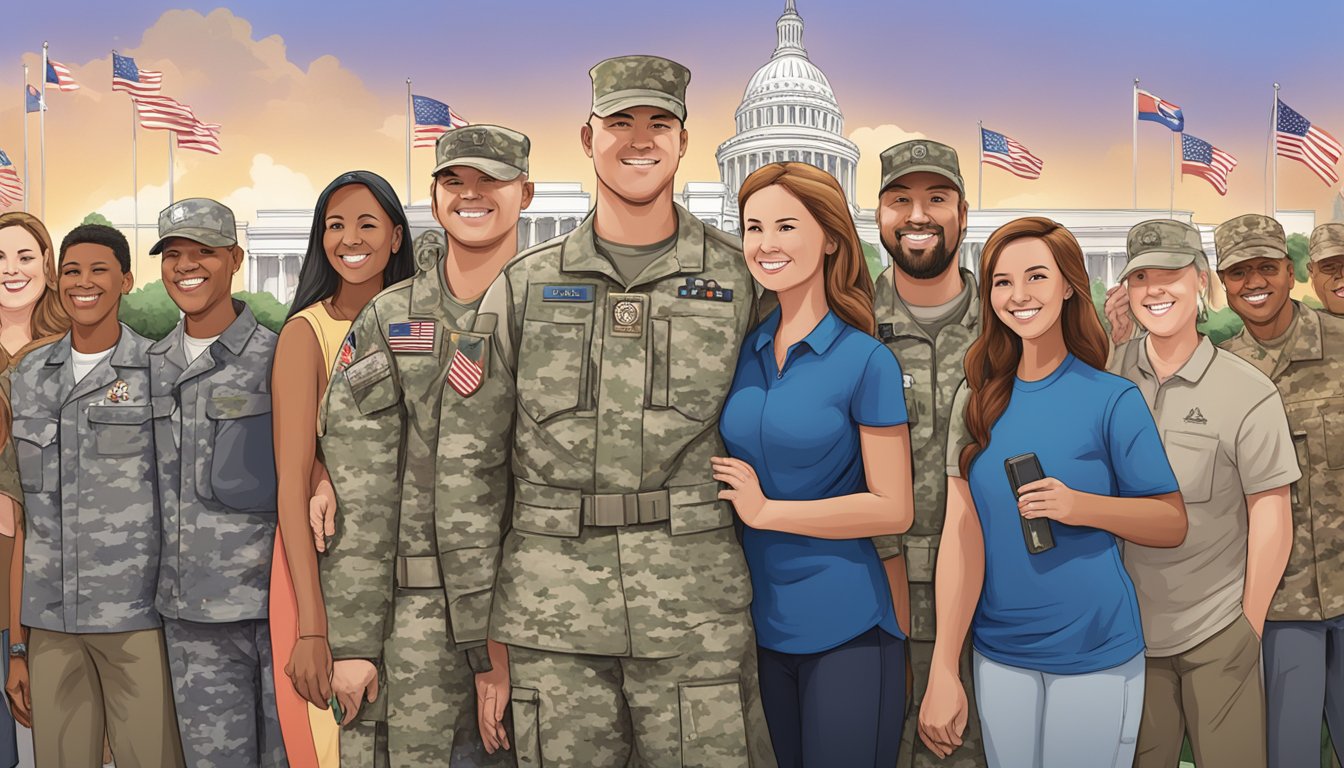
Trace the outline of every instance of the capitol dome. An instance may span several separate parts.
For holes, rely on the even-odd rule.
[[[806,162],[828,172],[838,180],[852,206],[854,201],[855,171],[859,158],[858,147],[843,136],[843,115],[826,76],[809,58],[803,44],[803,21],[792,0],[787,0],[785,9],[777,22],[777,45],[771,57],[748,81],[743,98],[735,113],[736,134],[719,147],[716,154],[722,180],[728,191],[732,207],[736,207],[737,191],[749,174],[765,164],[785,161]]]

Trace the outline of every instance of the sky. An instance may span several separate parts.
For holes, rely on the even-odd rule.
[[[48,92],[46,219],[60,233],[94,210],[123,225],[132,219],[131,107],[127,95],[110,90],[111,50],[134,57],[141,68],[164,71],[163,93],[191,105],[201,120],[222,124],[220,156],[177,150],[175,196],[215,196],[250,220],[258,208],[307,208],[330,178],[356,167],[382,173],[404,195],[406,78],[417,94],[438,98],[470,121],[506,124],[531,136],[533,181],[579,181],[592,191],[592,170],[577,141],[592,95],[587,70],[601,58],[636,53],[664,55],[690,67],[688,149],[677,182],[718,180],[713,150],[733,133],[734,112],[752,73],[770,58],[783,0],[682,0],[672,3],[589,0],[568,3],[502,0],[487,3],[331,0],[327,2],[112,3],[71,0],[57,4],[24,3],[6,12],[0,46],[0,129],[0,146],[23,172],[22,63],[36,84],[43,40],[83,87],[78,92]],[[1267,152],[1274,82],[1281,83],[1283,101],[1344,141],[1344,91],[1339,56],[1344,31],[1344,2],[1065,2],[1057,0],[917,3],[798,0],[808,57],[826,73],[845,116],[844,133],[861,147],[857,203],[868,208],[876,202],[880,150],[912,136],[941,140],[958,148],[973,205],[978,193],[976,121],[1021,141],[1046,162],[1041,180],[1021,180],[993,167],[984,169],[983,206],[1022,208],[1131,207],[1132,80],[1184,109],[1187,130],[1238,158],[1226,198],[1196,177],[1176,178],[1175,206],[1207,224],[1268,207]],[[1153,123],[1139,123],[1139,208],[1165,209],[1169,203],[1172,133]],[[164,132],[138,130],[136,164],[141,222],[152,222],[167,202],[167,146]],[[1299,163],[1280,160],[1279,209],[1316,209],[1318,220],[1328,220],[1339,195]],[[411,198],[426,198],[433,150],[413,149]],[[39,212],[38,119],[29,116],[30,211]]]

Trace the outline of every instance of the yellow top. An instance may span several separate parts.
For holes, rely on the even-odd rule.
[[[302,318],[309,323],[318,341],[329,377],[342,343],[349,331],[353,321],[335,319],[330,314],[324,302],[318,302],[305,308],[296,314],[295,318]]]

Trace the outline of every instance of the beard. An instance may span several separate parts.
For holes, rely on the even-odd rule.
[[[881,243],[898,269],[915,279],[931,279],[944,273],[955,258],[956,248],[948,249],[943,227],[931,224],[925,227],[908,228],[891,233],[892,237],[885,233],[880,234]],[[905,233],[931,232],[935,234],[935,244],[919,254],[911,254],[905,251],[900,243],[900,236]]]

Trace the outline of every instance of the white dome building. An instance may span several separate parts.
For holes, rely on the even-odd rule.
[[[826,76],[808,57],[803,44],[803,20],[796,10],[793,0],[787,0],[786,8],[777,22],[777,46],[771,58],[749,80],[741,103],[736,111],[736,134],[718,147],[716,158],[729,197],[724,213],[737,207],[736,193],[747,176],[761,166],[774,162],[792,161],[809,163],[828,172],[838,180],[852,206],[855,198],[855,171],[859,158],[858,147],[843,136],[843,116]],[[737,229],[734,216],[728,228]]]

